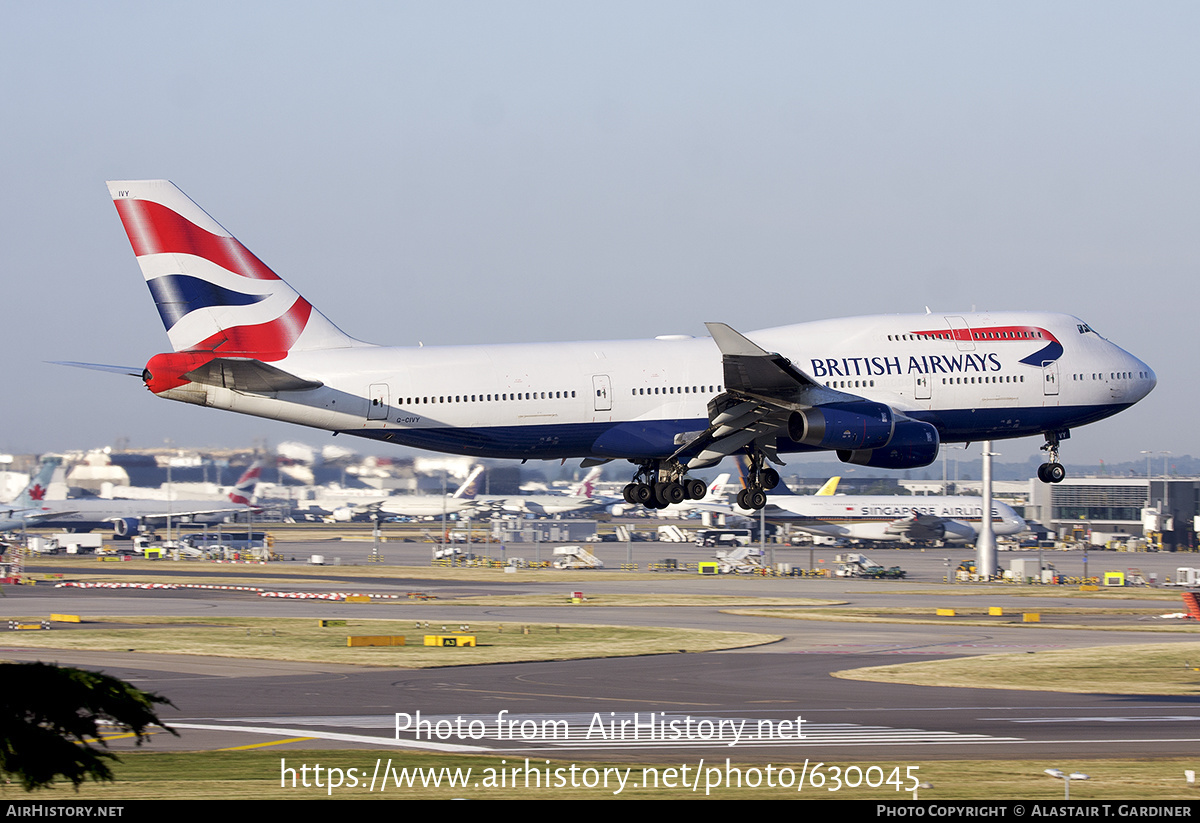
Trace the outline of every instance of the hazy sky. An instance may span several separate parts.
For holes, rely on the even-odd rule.
[[[43,3],[8,1],[0,41],[5,194],[0,199],[5,395],[0,449],[22,452],[103,446],[125,435],[133,445],[248,445],[254,437],[328,442],[328,434],[155,399],[136,380],[44,364],[49,359],[140,365],[168,343],[104,185],[106,179],[169,177],[349,334],[381,344],[436,344],[703,334],[706,319],[750,329],[842,315],[982,309],[1047,309],[1075,314],[1158,371],[1157,391],[1128,413],[1077,431],[1063,452],[1066,463],[1132,460],[1144,449],[1200,454],[1195,350],[1200,268],[1200,5],[1191,2],[461,3]],[[999,444],[1004,461],[1025,459],[1039,438]]]

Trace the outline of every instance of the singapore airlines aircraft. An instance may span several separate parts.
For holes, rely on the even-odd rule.
[[[765,516],[770,522],[785,522],[800,530],[811,534],[871,541],[895,540],[916,541],[940,540],[950,543],[973,543],[982,527],[982,499],[975,497],[959,496],[817,495],[810,496],[794,495],[781,484],[777,492],[768,495]],[[992,525],[996,536],[1014,535],[1026,530],[1025,521],[1008,505],[999,501],[992,501]],[[750,515],[751,509],[734,507],[735,514]]]
[[[654,508],[704,496],[704,483],[686,474],[738,453],[751,459],[751,506],[761,508],[780,475],[768,465],[787,453],[830,450],[846,462],[898,470],[934,462],[940,443],[1044,435],[1049,459],[1038,472],[1044,481],[1056,482],[1066,476],[1057,451],[1070,429],[1111,416],[1140,400],[1156,385],[1153,370],[1073,317],[1042,312],[860,317],[804,323],[742,334],[722,323],[706,324],[711,337],[664,336],[653,340],[483,346],[396,348],[367,344],[343,333],[169,181],[161,180],[109,182],[110,192],[168,334],[173,351],[153,356],[144,369],[104,368],[139,373],[149,390],[162,397],[425,449],[484,457],[528,459],[584,458],[587,466],[622,458],[637,466],[625,499]]]

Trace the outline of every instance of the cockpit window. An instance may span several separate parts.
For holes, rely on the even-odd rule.
[[[1093,331],[1087,323],[1081,323],[1077,324],[1077,328],[1080,334],[1085,334]]]

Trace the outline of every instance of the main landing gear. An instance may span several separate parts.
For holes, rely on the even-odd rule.
[[[780,481],[780,475],[775,469],[764,466],[764,455],[760,452],[755,452],[750,455],[748,462],[747,473],[745,480],[746,487],[737,493],[737,503],[740,508],[750,510],[760,510],[765,507],[767,500],[766,492],[776,487]]]
[[[1040,448],[1047,452],[1048,462],[1041,464],[1037,472],[1039,480],[1044,483],[1060,483],[1066,476],[1066,469],[1059,461],[1059,450],[1060,436],[1058,432],[1048,432],[1044,434],[1047,443]]]
[[[623,488],[623,497],[627,503],[653,509],[660,509],[689,500],[699,500],[704,498],[707,492],[706,484],[702,480],[685,478],[686,469],[676,462],[672,465],[664,465],[665,461],[649,461],[639,463],[639,469],[632,482]]]

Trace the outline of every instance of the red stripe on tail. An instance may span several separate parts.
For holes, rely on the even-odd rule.
[[[195,225],[167,207],[152,201],[129,199],[119,199],[114,201],[136,256],[164,253],[188,254],[204,258],[225,269],[248,278],[262,280],[280,280],[276,274],[234,238],[215,235]]]
[[[222,331],[198,343],[193,349],[197,351],[211,351],[220,355],[243,354],[252,354],[259,360],[270,361],[283,359],[303,331],[312,312],[312,306],[301,296],[285,314],[276,319],[263,324],[236,326]]]

